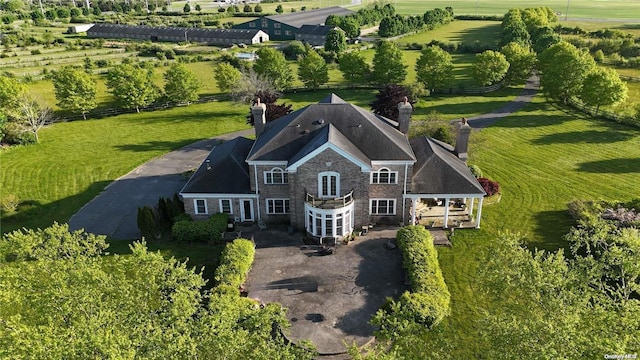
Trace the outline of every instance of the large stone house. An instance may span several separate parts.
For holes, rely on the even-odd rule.
[[[408,140],[408,134],[412,105],[406,101],[399,104],[400,118],[396,122],[344,101],[336,94],[268,123],[264,122],[266,107],[258,101],[252,108],[256,136],[255,140],[239,137],[215,147],[181,191],[187,213],[198,220],[219,212],[227,212],[239,222],[285,223],[295,229],[304,229],[313,237],[338,239],[356,230],[366,229],[370,224],[409,224],[419,220],[419,207],[431,201],[430,211],[442,220],[442,227],[451,226],[450,215],[454,204],[460,204],[468,226],[479,227],[482,202],[485,192],[466,165],[467,142],[471,129],[467,123],[458,125],[458,140],[455,148],[433,139],[422,137]],[[476,217],[472,216],[474,198],[478,200]]]

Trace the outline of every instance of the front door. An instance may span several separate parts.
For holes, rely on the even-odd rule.
[[[242,199],[241,201],[240,199],[241,205],[241,219],[243,222],[248,221],[252,221],[254,220],[253,213],[253,201],[250,199]]]

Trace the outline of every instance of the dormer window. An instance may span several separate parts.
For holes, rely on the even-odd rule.
[[[286,172],[281,168],[276,167],[268,171],[264,171],[264,184],[288,184],[288,172]]]
[[[321,172],[318,177],[318,191],[319,197],[324,198],[331,198],[338,197],[340,192],[339,183],[339,174],[335,172]]]
[[[387,168],[382,168],[377,171],[371,171],[371,184],[397,184],[397,171],[391,171]]]

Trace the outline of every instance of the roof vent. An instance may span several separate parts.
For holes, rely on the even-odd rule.
[[[211,170],[211,161],[210,159],[206,159],[206,162],[205,160],[207,170]]]
[[[320,125],[324,124],[325,120],[324,119],[320,119],[316,121],[318,122],[317,123]]]

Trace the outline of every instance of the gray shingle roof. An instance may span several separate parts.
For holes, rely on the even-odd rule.
[[[207,170],[206,159],[188,181],[181,192],[184,193],[211,193],[213,189],[214,193],[226,194],[246,194],[251,193],[249,175],[249,170],[248,165],[245,160],[250,150],[253,145],[254,141],[243,137],[238,137],[213,148],[207,158],[210,162],[211,169]]]
[[[413,168],[413,172],[411,192],[415,194],[485,194],[484,190],[463,161],[453,154],[453,148],[449,145],[433,139],[425,137],[421,137],[410,140],[411,145],[415,153],[417,160]]]
[[[298,28],[302,27],[304,25],[320,25],[325,23],[326,19],[329,15],[345,16],[353,14],[353,11],[337,6],[319,9],[300,12],[290,13],[279,15],[267,16],[269,19],[289,25]]]
[[[332,144],[348,153],[361,162],[370,166],[371,162],[369,159],[334,126],[330,124],[317,130],[315,136],[295,155],[289,160],[288,166],[296,162],[312,152],[316,149],[327,143]]]
[[[321,35],[326,36],[329,32],[331,30],[336,28],[335,26],[315,25],[303,25],[297,32],[298,35]]]
[[[256,141],[247,159],[251,161],[288,161],[301,151],[304,147],[316,138],[318,130],[331,124],[348,142],[342,144],[344,150],[354,154],[356,148],[367,159],[371,161],[382,160],[393,160],[414,161],[415,158],[407,137],[391,125],[384,117],[378,116],[366,110],[346,102],[335,95],[331,95],[317,104],[312,104],[278,119],[266,124],[266,128]]]
[[[90,36],[93,34],[103,34],[108,33],[113,34],[113,37],[121,37],[125,38],[129,35],[145,36],[149,37],[154,36],[171,36],[183,38],[186,32],[188,37],[212,38],[219,39],[229,38],[230,39],[252,39],[260,29],[222,29],[200,28],[170,27],[137,26],[117,24],[109,24],[103,23],[101,24],[96,24],[86,32]]]

